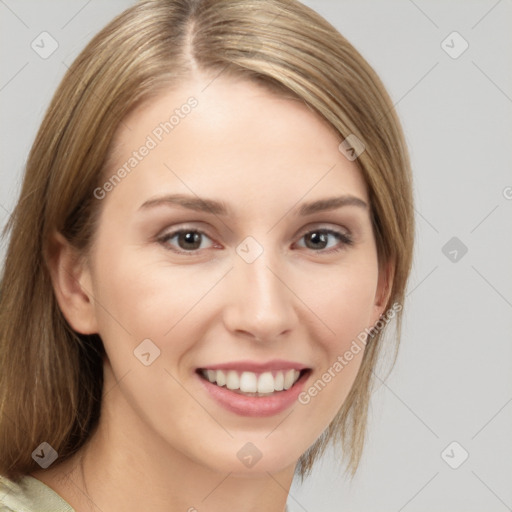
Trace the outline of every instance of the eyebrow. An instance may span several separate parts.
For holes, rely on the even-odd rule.
[[[346,206],[356,206],[365,209],[368,207],[367,203],[361,199],[355,196],[346,194],[342,196],[322,199],[307,203],[304,203],[300,208],[298,215],[304,216],[313,214],[318,212],[331,210]]]
[[[230,214],[230,208],[222,201],[183,194],[173,194],[153,198],[146,201],[140,206],[139,210],[147,209],[159,206],[171,205],[177,205],[191,210],[226,216]],[[365,201],[355,196],[347,194],[347,195],[322,199],[302,204],[300,209],[294,214],[298,216],[305,216],[324,211],[332,210],[346,206],[354,206],[366,209],[368,206]]]
[[[218,215],[228,215],[229,209],[225,203],[221,201],[183,194],[173,194],[152,198],[143,203],[139,209],[145,209],[165,205],[177,205],[189,209],[197,211],[207,212]]]

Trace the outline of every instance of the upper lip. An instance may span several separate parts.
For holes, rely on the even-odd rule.
[[[230,370],[247,371],[257,373],[261,373],[267,371],[288,370],[292,369],[299,370],[310,369],[307,365],[297,362],[276,359],[274,360],[263,362],[244,360],[203,366],[197,369],[212,370]]]

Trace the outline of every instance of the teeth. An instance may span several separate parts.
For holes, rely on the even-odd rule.
[[[275,387],[274,378],[271,372],[265,372],[259,376],[257,385],[257,389],[258,393],[271,393],[275,391]]]
[[[240,382],[239,389],[243,392],[249,393],[250,392],[256,392],[258,387],[258,379],[255,373],[249,372],[243,372],[240,378]]]
[[[236,371],[232,370],[231,370],[227,372],[226,381],[226,387],[231,390],[234,390],[239,389],[240,385],[240,380]]]
[[[210,383],[215,383],[219,386],[225,386],[231,390],[238,390],[243,393],[248,393],[269,394],[275,391],[289,390],[298,379],[301,371],[292,369],[286,371],[266,372],[259,374],[252,372],[245,371],[240,373],[234,370],[230,370],[226,372],[222,370],[209,370],[202,370],[203,375]]]
[[[292,369],[287,371],[284,377],[284,388],[285,390],[289,389],[292,386],[295,381],[295,370]]]
[[[282,391],[284,388],[284,376],[283,372],[277,372],[275,377],[274,378],[274,389],[277,391]]]
[[[213,380],[210,380],[210,382],[215,383],[215,382],[220,386],[224,386],[226,383],[226,376],[225,372],[221,370],[217,370],[216,372],[212,370],[209,370],[212,372],[213,376]]]

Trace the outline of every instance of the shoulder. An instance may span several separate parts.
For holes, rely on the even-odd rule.
[[[0,512],[74,512],[74,509],[49,487],[44,484],[39,480],[29,475],[24,476],[19,482],[15,482],[0,475]]]

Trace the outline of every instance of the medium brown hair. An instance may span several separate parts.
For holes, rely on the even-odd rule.
[[[102,180],[114,134],[125,116],[136,106],[148,100],[164,87],[169,88],[187,80],[196,69],[214,76],[225,73],[255,81],[277,93],[299,99],[323,117],[343,140],[352,133],[367,146],[356,161],[367,184],[380,266],[391,263],[394,278],[386,309],[393,303],[402,304],[411,264],[414,234],[410,164],[403,134],[391,101],[375,71],[343,36],[318,14],[295,0],[143,0],[118,16],[90,41],[66,73],[47,111],[28,158],[20,198],[3,234],[10,234],[0,291],[0,473],[14,480],[39,468],[30,455],[43,440],[51,444],[62,462],[82,447],[98,423],[103,383],[102,365],[105,354],[99,335],[84,336],[72,330],[58,307],[47,264],[50,237],[57,231],[85,254],[91,242],[100,205],[93,192]],[[357,470],[364,442],[373,373],[382,344],[382,330],[371,337],[353,387],[338,414],[315,444],[298,460],[297,473],[304,477],[330,441],[339,439],[352,474]],[[397,312],[397,350],[400,336],[401,311]]]

